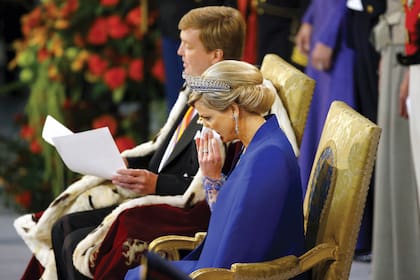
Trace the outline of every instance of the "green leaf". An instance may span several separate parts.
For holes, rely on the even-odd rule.
[[[112,99],[115,104],[117,104],[121,102],[123,100],[125,92],[125,86],[122,86],[118,88],[114,90],[113,89],[112,95]]]

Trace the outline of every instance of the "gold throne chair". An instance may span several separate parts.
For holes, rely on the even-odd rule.
[[[272,82],[286,110],[298,144],[300,146],[312,98],[315,85],[315,80],[314,80],[275,54],[269,54],[265,55],[260,69],[264,78]]]
[[[197,270],[190,274],[191,279],[233,279],[237,280],[254,279],[289,279],[310,270],[313,279],[348,279],[369,185],[381,131],[379,127],[355,111],[343,102],[335,101],[331,106],[323,130],[312,169],[304,204],[306,251],[302,256],[287,256],[270,261],[255,263],[235,263],[229,269],[217,268],[206,268]],[[150,250],[157,252],[168,252],[186,248],[191,249],[200,243],[204,237],[204,233],[198,233],[195,237],[181,240],[174,236],[158,238],[150,244]],[[169,258],[175,257],[169,254]]]

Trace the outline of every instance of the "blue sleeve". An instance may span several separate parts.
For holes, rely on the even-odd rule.
[[[313,24],[313,16],[314,10],[313,1],[311,1],[311,2],[308,6],[303,16],[301,21],[304,23]]]
[[[124,278],[124,280],[140,280],[140,271],[141,267],[139,266],[136,267],[128,270]]]
[[[221,188],[225,181],[226,177],[222,174],[222,178],[218,180],[214,180],[205,176],[202,182],[205,193],[206,199],[211,211],[213,211],[214,204],[216,203],[218,194]]]
[[[336,44],[337,38],[339,34],[342,23],[345,17],[347,8],[346,4],[347,0],[337,0],[332,2],[332,4],[328,7],[326,7],[324,15],[318,15],[323,17],[323,20],[319,30],[317,33],[317,38],[315,38],[315,42],[318,41],[330,47],[330,48],[334,48]]]

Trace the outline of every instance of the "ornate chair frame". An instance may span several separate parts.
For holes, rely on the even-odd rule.
[[[270,261],[257,263],[234,263],[230,269],[214,269],[210,268],[202,269],[193,272],[190,277],[195,279],[289,279],[310,270],[313,279],[348,279],[365,204],[380,136],[382,129],[355,111],[343,102],[335,101],[331,106],[325,123],[312,170],[304,205],[305,215],[306,243],[307,251],[301,256],[287,256]],[[151,250],[158,252],[169,248],[174,249],[174,244],[164,237],[153,241],[150,245]],[[193,241],[197,242],[196,238],[189,238]]]

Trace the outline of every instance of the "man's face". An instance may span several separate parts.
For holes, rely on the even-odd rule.
[[[216,51],[207,51],[203,45],[199,38],[200,31],[196,29],[186,29],[181,31],[180,35],[181,43],[177,53],[182,57],[184,72],[189,75],[201,75],[209,66],[221,60],[215,54]]]

